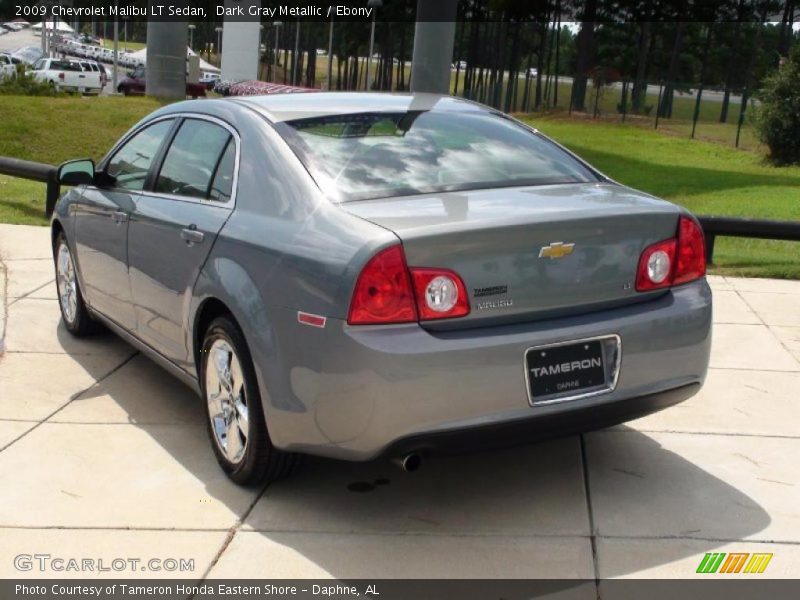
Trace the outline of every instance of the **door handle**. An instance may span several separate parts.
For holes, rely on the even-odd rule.
[[[196,229],[196,225],[190,225],[190,226],[181,230],[181,237],[188,243],[186,244],[202,243],[204,239],[204,233]]]
[[[128,221],[128,214],[124,212],[118,211],[114,211],[111,216],[112,220],[117,224],[120,224]]]

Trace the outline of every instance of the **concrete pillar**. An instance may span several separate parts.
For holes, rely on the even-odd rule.
[[[149,20],[147,24],[146,95],[151,96],[185,99],[186,95],[186,66],[188,35],[188,22],[164,22]]]
[[[258,80],[258,70],[260,51],[260,39],[261,35],[260,24],[259,20],[247,21],[234,21],[226,18],[223,23],[222,44],[221,79],[233,81],[242,80]],[[261,0],[225,0],[225,8],[239,7],[247,16],[250,6],[261,6]]]
[[[418,0],[410,86],[412,92],[424,92],[444,94],[450,94],[450,78],[455,36],[455,24],[458,0]]]

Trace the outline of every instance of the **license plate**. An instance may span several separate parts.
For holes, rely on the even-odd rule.
[[[619,357],[619,338],[615,336],[608,338],[587,340],[532,348],[526,352],[525,363],[530,396],[533,404],[569,399],[612,390],[615,383]]]

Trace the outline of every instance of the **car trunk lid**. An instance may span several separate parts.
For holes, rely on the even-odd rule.
[[[650,244],[675,236],[680,209],[674,205],[615,184],[575,184],[451,192],[342,203],[342,209],[392,231],[401,239],[409,267],[434,267],[450,269],[461,275],[468,291],[471,311],[467,317],[424,323],[429,328],[451,328],[559,317],[636,302],[651,296],[635,292],[636,269],[642,250]]]

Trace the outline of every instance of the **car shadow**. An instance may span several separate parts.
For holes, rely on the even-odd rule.
[[[575,557],[575,552],[558,550],[564,546],[589,549],[591,533],[653,538],[689,536],[702,540],[721,539],[706,533],[724,531],[724,540],[742,540],[768,527],[770,515],[746,494],[662,445],[654,437],[626,427],[591,434],[577,436],[506,449],[427,459],[418,473],[405,473],[387,460],[352,463],[309,457],[293,476],[268,486],[253,507],[241,501],[235,485],[227,481],[217,465],[206,434],[202,406],[195,394],[140,354],[74,402],[104,398],[114,403],[130,424],[140,426],[173,460],[205,485],[208,495],[246,519],[237,537],[259,538],[248,554],[267,548],[300,557],[318,574],[342,578],[494,577],[535,578],[561,577],[552,573],[572,572],[575,579],[592,575],[576,565],[563,565]],[[508,572],[482,568],[499,542],[520,545],[516,552],[524,552],[526,540],[533,540],[550,555],[545,562],[510,567]],[[603,576],[616,577],[680,560],[697,552],[677,543],[662,547],[656,556],[636,555],[635,570],[611,565]],[[284,565],[266,560],[239,561],[241,571],[224,569],[222,575],[236,577],[293,577]],[[181,424],[196,436],[190,443],[162,424]],[[169,494],[170,489],[150,489],[138,493]],[[707,552],[725,542],[704,541]],[[120,380],[125,369],[135,371],[126,375],[135,385]],[[463,561],[447,556],[453,550]],[[224,555],[218,566],[226,566]]]

